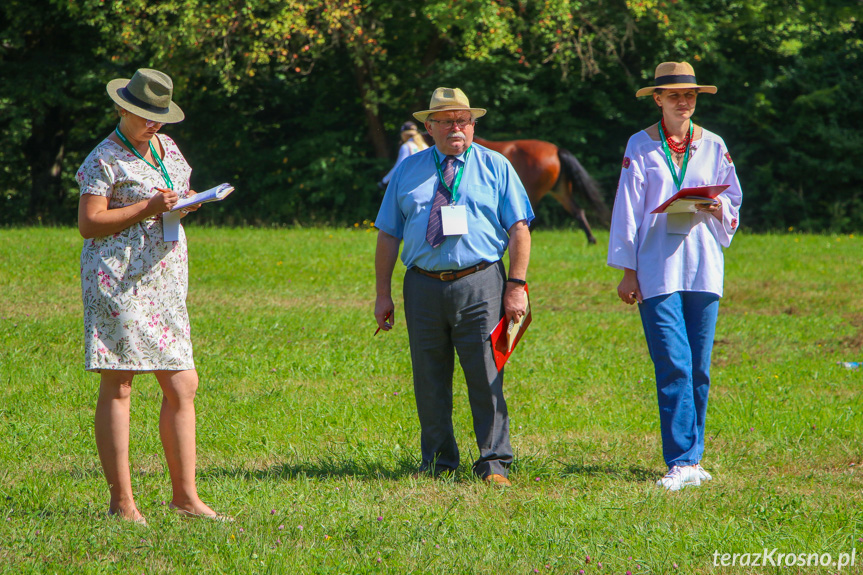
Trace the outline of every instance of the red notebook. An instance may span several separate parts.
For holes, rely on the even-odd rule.
[[[668,211],[678,211],[682,212],[689,211],[695,211],[690,209],[668,210],[679,200],[692,204],[691,200],[702,198],[705,200],[710,200],[715,198],[722,192],[730,186],[728,185],[712,185],[710,186],[704,186],[684,188],[677,193],[664,203],[652,211],[653,214],[665,213]]]
[[[518,324],[508,321],[506,316],[503,317],[491,334],[491,340],[493,348],[494,361],[499,372],[502,369],[522,337],[527,328],[531,322],[532,318],[528,294],[528,288],[525,284],[525,298],[527,313]]]

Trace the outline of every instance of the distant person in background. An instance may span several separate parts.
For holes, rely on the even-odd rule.
[[[408,269],[404,276],[404,307],[410,347],[416,403],[421,429],[421,471],[435,475],[455,471],[461,462],[452,423],[454,362],[456,353],[465,375],[479,455],[472,472],[490,484],[509,487],[508,470],[513,459],[507,408],[503,392],[503,373],[496,368],[490,334],[503,316],[515,321],[526,314],[525,289],[531,238],[528,226],[534,216],[525,189],[507,158],[473,142],[475,121],[487,110],[471,107],[465,94],[458,88],[437,88],[433,93],[428,110],[416,112],[413,117],[424,123],[436,146],[408,158],[395,170],[374,225],[379,229],[375,261],[377,294],[374,313],[379,329],[391,330],[394,307],[390,283],[403,238],[402,261]],[[509,250],[509,278],[501,258]]]
[[[106,86],[120,119],[118,127],[91,152],[76,173],[81,192],[78,216],[79,231],[85,239],[81,257],[81,277],[85,333],[85,370],[100,373],[100,388],[95,417],[96,444],[110,492],[109,514],[131,521],[147,523],[134,502],[129,465],[130,400],[132,381],[137,373],[153,372],[163,392],[159,429],[174,492],[169,508],[181,515],[221,518],[197,496],[195,481],[196,452],[194,399],[199,382],[193,359],[186,302],[188,275],[186,238],[181,226],[179,242],[164,242],[162,216],[182,198],[194,194],[189,188],[190,168],[174,141],[169,136],[156,134],[164,124],[183,121],[184,113],[172,100],[172,78],[157,70],[139,69],[131,79],[114,79]]]
[[[385,189],[389,182],[395,170],[404,159],[418,152],[428,148],[428,146],[422,136],[418,131],[416,124],[414,122],[408,121],[401,126],[400,132],[402,144],[401,144],[396,161],[393,167],[378,184],[379,189]]]
[[[728,248],[738,225],[742,194],[732,159],[722,138],[691,121],[699,93],[716,94],[717,87],[697,84],[693,68],[688,63],[664,62],[655,69],[655,85],[637,90],[636,97],[651,95],[660,112],[660,121],[632,136],[627,145],[613,211],[607,264],[624,272],[617,294],[625,304],[638,303],[649,352],[654,364],[659,407],[663,454],[669,472],[656,484],[672,491],[713,479],[700,464],[704,451],[705,421],[710,383],[709,371],[719,303],[723,290],[724,269],[723,248]],[[695,213],[661,214],[650,213],[682,188],[723,184],[728,186],[715,203],[699,204]]]

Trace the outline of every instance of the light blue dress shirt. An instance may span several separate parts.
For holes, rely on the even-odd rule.
[[[479,264],[483,261],[494,262],[501,259],[508,246],[509,238],[507,231],[516,223],[524,219],[528,225],[535,217],[524,187],[511,164],[504,156],[473,142],[466,166],[464,160],[466,152],[456,156],[458,166],[463,166],[464,172],[457,192],[458,198],[456,205],[466,205],[468,234],[447,236],[439,247],[433,249],[425,239],[433,198],[439,181],[433,154],[443,163],[445,156],[434,146],[406,158],[397,168],[386,191],[374,225],[380,230],[404,241],[401,258],[408,269],[415,266],[430,271],[459,270]]]

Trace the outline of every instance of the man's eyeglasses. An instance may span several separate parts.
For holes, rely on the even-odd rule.
[[[456,124],[460,129],[464,129],[468,125],[474,125],[476,121],[472,119],[443,120],[427,119],[429,120],[427,121],[438,124],[441,128],[446,129],[451,129]]]

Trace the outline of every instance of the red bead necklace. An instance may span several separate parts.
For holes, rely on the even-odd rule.
[[[664,121],[664,116],[661,120],[662,127],[665,134],[666,141],[670,149],[677,154],[684,154],[690,141],[690,135],[689,130],[681,143],[675,142],[671,137]]]

